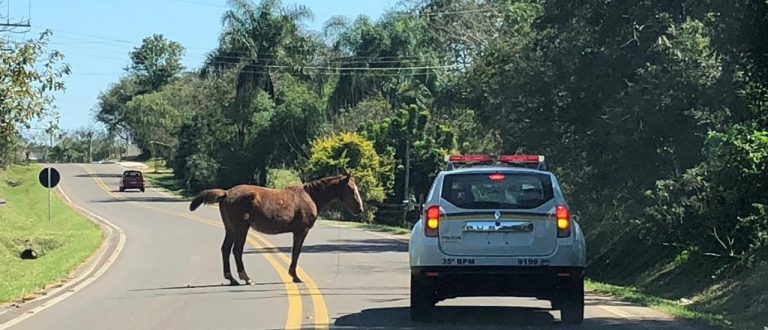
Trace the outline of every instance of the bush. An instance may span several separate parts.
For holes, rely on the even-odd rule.
[[[267,187],[277,189],[281,189],[293,185],[300,185],[302,184],[301,180],[295,171],[286,169],[270,169],[268,173]]]
[[[389,187],[384,186],[383,182],[391,182],[392,170],[392,161],[386,157],[381,157],[375,150],[372,142],[355,133],[342,133],[329,137],[316,140],[313,144],[306,174],[310,178],[315,179],[323,177],[348,173],[353,177],[360,191],[362,199],[367,202],[382,202],[389,192]],[[369,209],[365,213],[366,220],[372,220],[373,213],[370,206],[365,208]]]
[[[768,199],[764,192],[768,184],[768,132],[761,130],[755,125],[735,125],[724,132],[710,132],[704,151],[708,159],[698,166],[687,170],[683,175],[658,182],[656,189],[646,193],[655,203],[646,210],[645,232],[651,240],[670,242],[687,249],[733,256],[748,256],[768,244]]]
[[[217,174],[219,167],[215,160],[203,154],[193,154],[188,158],[185,172],[188,174],[186,185],[188,190],[197,191],[216,187],[217,179]]]

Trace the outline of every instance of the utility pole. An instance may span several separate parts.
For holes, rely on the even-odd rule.
[[[403,202],[404,210],[402,220],[402,224],[404,228],[407,223],[407,216],[408,210],[410,206],[409,189],[410,167],[410,142],[408,138],[406,138],[405,155],[406,163],[405,167],[404,190],[404,198]]]
[[[152,148],[152,158],[154,158],[154,173],[157,173],[158,171],[158,161],[156,151],[157,147],[156,146],[156,142],[154,141],[150,141]]]
[[[5,23],[0,21],[0,31],[9,31],[15,28],[30,28],[31,26],[29,18],[26,22],[11,22],[10,3],[11,0],[7,0],[6,7]],[[30,17],[31,11],[31,0],[29,0],[28,4],[29,8],[28,10],[27,17]]]
[[[92,151],[92,139],[93,133],[94,132],[90,131],[88,133],[88,163],[92,163],[93,162]]]

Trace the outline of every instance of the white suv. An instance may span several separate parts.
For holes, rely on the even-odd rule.
[[[418,322],[427,319],[437,302],[450,298],[472,296],[507,296],[530,297],[551,301],[552,308],[560,311],[563,323],[576,324],[583,322],[584,304],[583,274],[586,262],[585,241],[580,227],[571,214],[567,203],[555,176],[546,170],[543,156],[531,155],[515,155],[501,156],[495,159],[487,155],[450,156],[447,170],[438,174],[423,205],[423,211],[411,234],[409,253],[411,273],[411,319]]]

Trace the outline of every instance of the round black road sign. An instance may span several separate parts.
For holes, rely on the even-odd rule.
[[[60,174],[56,169],[51,167],[52,168],[47,168],[43,169],[39,174],[39,182],[45,187],[49,188],[53,188],[57,186],[60,181]],[[49,184],[49,176],[48,178],[49,169],[50,169],[50,187]]]

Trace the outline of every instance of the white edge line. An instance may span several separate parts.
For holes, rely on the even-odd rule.
[[[68,290],[66,292],[6,322],[0,325],[0,330],[6,329],[11,327],[66,299],[89,285],[103,275],[111,266],[116,260],[123,249],[126,241],[126,235],[122,229],[104,218],[95,214],[72,202],[68,196],[59,185],[58,190],[70,206],[73,206],[86,214],[93,219],[102,222],[107,225],[110,231],[115,230],[119,233],[119,237],[117,245],[115,249],[98,270],[92,274],[91,273],[98,263],[98,260],[102,259],[109,249],[105,248],[90,268],[75,279],[69,281],[69,283],[76,283],[86,277],[90,277],[70,289],[71,285],[64,285],[40,297],[26,303],[29,303],[40,300],[64,290]]]

